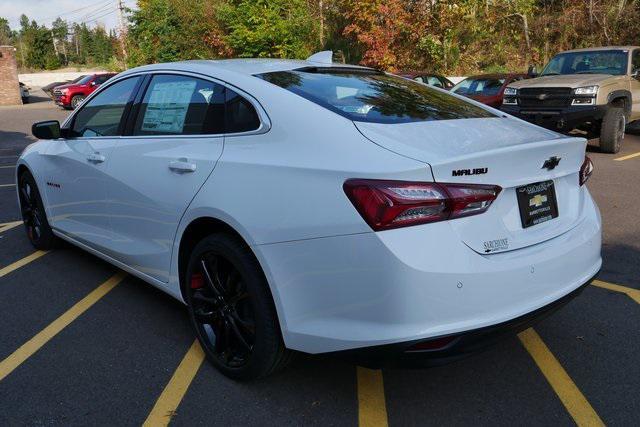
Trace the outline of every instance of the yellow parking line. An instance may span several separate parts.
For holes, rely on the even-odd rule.
[[[11,229],[23,224],[23,222],[21,221],[16,221],[14,222],[4,223],[0,224],[0,233],[4,232]]]
[[[167,426],[175,414],[177,408],[204,360],[205,355],[198,341],[195,340],[177,368],[152,409],[143,425],[148,427],[163,426]]]
[[[0,278],[1,278],[10,273],[35,260],[48,253],[48,251],[41,251],[39,250],[26,257],[23,258],[7,266],[0,269]]]
[[[640,290],[627,287],[598,280],[593,280],[592,285],[602,288],[610,290],[627,294],[631,298],[640,305]]]
[[[0,187],[13,187],[17,184],[0,184]]]
[[[1,381],[67,326],[92,306],[116,286],[126,277],[126,273],[120,271],[103,283],[37,334],[0,363],[0,381]]]
[[[539,368],[578,426],[604,426],[604,424],[598,415],[558,361],[545,344],[537,333],[531,327],[518,335],[519,339],[536,363]]]
[[[373,370],[361,367],[357,367],[357,383],[358,395],[359,413],[358,418],[360,427],[384,427],[388,426],[388,422],[386,406],[382,370]]]
[[[640,152],[635,153],[617,158],[613,159],[616,161],[621,161],[633,158],[640,156]]]

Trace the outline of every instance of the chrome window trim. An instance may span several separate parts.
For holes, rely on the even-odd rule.
[[[111,136],[75,137],[87,140],[116,139],[165,139],[170,138],[174,139],[193,138],[206,138],[235,137],[265,134],[271,129],[271,121],[268,115],[258,100],[250,94],[234,85],[214,77],[208,75],[189,71],[156,69],[158,70],[136,72],[120,76],[113,77],[103,84],[85,99],[80,109],[76,110],[63,122],[62,127],[69,125],[84,105],[88,103],[94,97],[114,84],[125,79],[133,77],[140,77],[170,74],[196,78],[203,80],[207,80],[225,87],[232,90],[240,95],[247,100],[251,104],[258,114],[260,124],[258,128],[254,130],[243,132],[212,134],[168,135],[139,135],[121,136],[123,135]]]

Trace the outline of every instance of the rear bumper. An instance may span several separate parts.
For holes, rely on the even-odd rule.
[[[514,105],[503,105],[499,108],[507,113],[527,121],[554,131],[567,132],[573,129],[578,128],[588,123],[598,122],[604,117],[607,107],[603,105],[589,106],[572,106],[560,109],[554,108],[545,109],[535,108],[526,108]]]
[[[596,278],[597,274],[578,288],[561,298],[532,312],[508,321],[486,327],[455,334],[430,338],[426,340],[417,340],[332,353],[337,357],[347,359],[360,365],[374,369],[388,367],[418,368],[423,367],[438,366],[456,361],[478,352],[504,339],[512,336],[532,326],[564,306],[576,297]]]
[[[597,208],[585,189],[585,199],[579,221],[573,228],[554,238],[522,249],[487,255],[472,250],[457,237],[452,221],[448,221],[375,233],[366,233],[254,246],[254,250],[265,272],[273,294],[286,347],[309,353],[325,353],[421,341],[433,338],[460,334],[510,322],[562,299],[589,281],[601,268],[601,220]]]

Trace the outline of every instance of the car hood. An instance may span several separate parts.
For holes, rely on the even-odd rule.
[[[606,74],[573,74],[571,75],[562,75],[544,76],[511,83],[509,86],[520,89],[521,88],[534,88],[557,87],[569,87],[574,88],[593,85],[598,85],[602,86],[603,84],[613,82],[617,80],[624,80],[626,76],[614,76]]]

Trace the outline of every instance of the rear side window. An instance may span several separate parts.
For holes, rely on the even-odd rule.
[[[224,87],[213,82],[192,77],[176,75],[154,75],[147,89],[139,111],[134,129],[134,135],[185,135],[208,134],[224,134]]]
[[[371,70],[363,70],[310,67],[296,70],[261,74],[259,77],[303,97],[351,120],[358,121],[382,123],[401,123],[438,120],[490,117],[495,117],[492,113],[470,103],[411,80]]]
[[[82,137],[114,136],[118,134],[120,122],[124,113],[126,105],[131,99],[139,78],[133,77],[118,82],[108,87],[83,105],[75,116],[72,128],[72,135]]]
[[[260,126],[260,120],[258,114],[252,104],[247,100],[232,90],[227,88],[226,91],[226,116],[227,120],[226,127],[226,133],[236,133],[252,131],[258,129]]]

